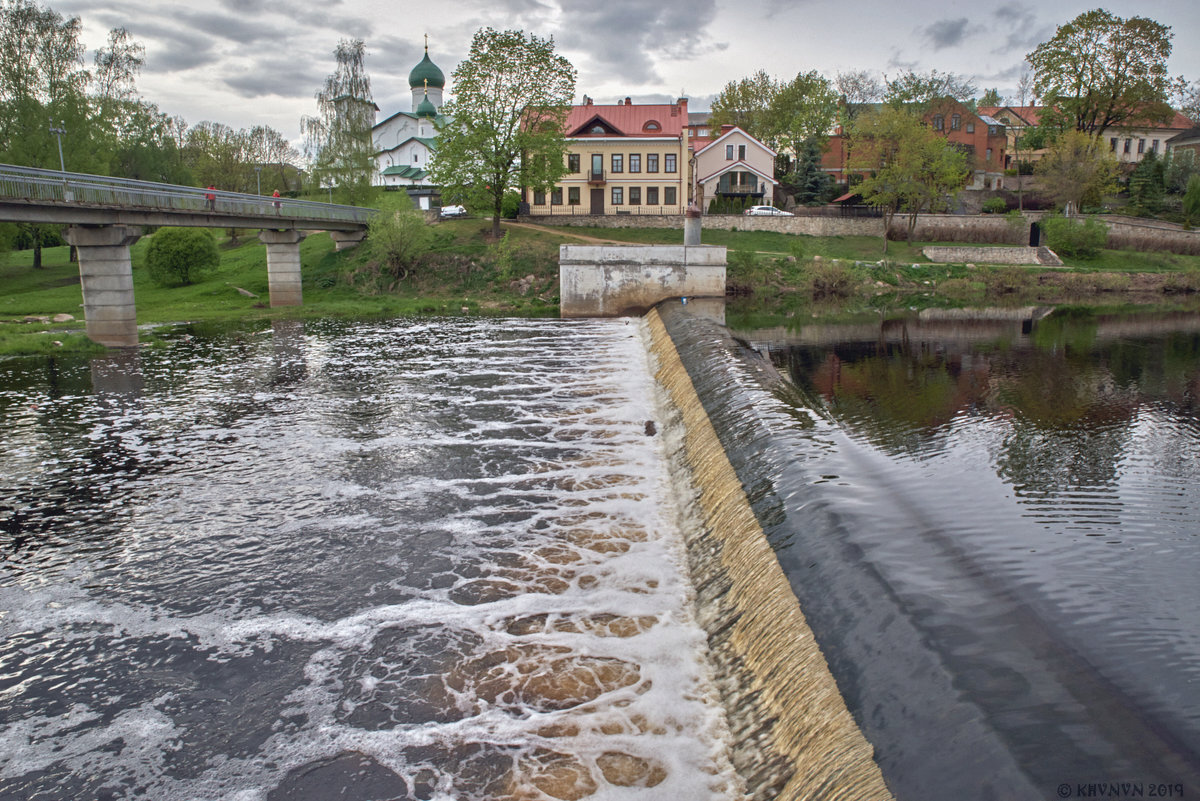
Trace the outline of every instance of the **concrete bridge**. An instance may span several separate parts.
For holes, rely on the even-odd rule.
[[[88,337],[99,343],[120,348],[138,345],[130,247],[142,234],[141,226],[166,226],[262,229],[259,238],[266,244],[270,306],[301,305],[302,298],[299,244],[309,230],[329,231],[339,250],[356,244],[364,238],[368,221],[375,210],[313,202],[0,164],[0,222],[67,224],[67,241],[77,248]]]

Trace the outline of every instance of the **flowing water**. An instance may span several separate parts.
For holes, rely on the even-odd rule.
[[[663,312],[736,471],[741,478],[852,712],[873,745],[889,787],[899,799],[1118,797],[1189,797],[1200,791],[1200,317],[1045,316],[1045,310],[937,314],[868,323],[738,332],[739,344],[711,325],[675,311]]]
[[[424,320],[368,324],[276,323],[274,330],[177,337],[165,347],[94,363],[8,359],[0,368],[0,799],[354,799],[727,798],[739,793],[727,756],[724,716],[706,667],[704,634],[694,623],[680,529],[684,513],[665,465],[658,399],[639,322]]]

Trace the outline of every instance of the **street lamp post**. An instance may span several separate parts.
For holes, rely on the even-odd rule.
[[[58,148],[58,153],[60,157],[60,171],[64,173],[65,180],[65,163],[61,143],[61,136],[66,133],[65,126],[65,121],[60,121],[59,127],[55,127],[51,118],[49,132],[56,136]]]
[[[261,195],[261,176],[262,166],[258,165],[253,168],[256,174],[257,194]]]

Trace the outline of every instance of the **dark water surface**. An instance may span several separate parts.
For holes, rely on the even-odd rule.
[[[1200,316],[1046,315],[1047,309],[969,312],[928,312],[902,320],[735,332],[742,345],[725,341],[713,326],[672,316],[670,323],[699,389],[857,719],[874,745],[889,785],[900,799],[1077,797],[1090,783],[1130,783],[1126,796],[1195,796],[1200,785]]]
[[[659,413],[641,328],[636,322],[490,321],[455,319],[362,324],[277,323],[275,329],[179,338],[165,348],[97,361],[0,360],[0,799],[422,799],[576,797],[724,798],[736,788],[724,751],[723,717],[707,677],[703,634],[692,619],[676,506],[660,440],[645,431]]]

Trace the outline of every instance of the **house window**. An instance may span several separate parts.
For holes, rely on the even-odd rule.
[[[746,145],[738,145],[738,157],[741,161],[746,159]]]
[[[632,205],[641,205],[641,191],[640,187],[629,187],[629,203]]]
[[[568,205],[580,205],[580,187],[568,187]]]
[[[611,190],[611,199],[612,205],[621,205],[623,202],[623,187],[614,186]]]
[[[975,127],[973,122],[968,121],[965,127],[966,133],[970,134],[974,133]]]
[[[413,162],[414,164],[419,162],[419,154],[415,152],[413,154]]]
[[[677,191],[676,187],[670,186],[664,188],[664,205],[673,206],[677,204]]]
[[[533,194],[533,201],[534,205],[545,205],[546,201],[546,193],[541,190],[535,190]]]
[[[641,158],[640,154],[630,154],[629,163],[629,173],[637,173],[641,172]]]
[[[659,195],[659,191],[658,187],[648,187],[646,191],[646,201],[648,205],[658,205]]]
[[[646,171],[650,173],[657,173],[659,170],[659,154],[647,154],[646,159]]]
[[[614,173],[623,173],[623,154],[612,154],[611,159],[611,171]]]
[[[961,126],[961,116],[958,114],[953,114],[951,120],[951,130],[959,130]]]
[[[1151,152],[1157,154],[1159,147],[1159,140],[1152,140],[1151,147]]]
[[[660,124],[652,120],[645,123],[643,131],[649,131],[656,132],[661,130]]]
[[[999,131],[998,126],[988,126],[988,136],[995,136],[999,135]]]
[[[989,164],[992,161],[993,149],[988,147],[986,150],[986,160]]]
[[[551,205],[562,205],[563,201],[562,187],[557,187],[551,191]]]
[[[1110,137],[1110,151],[1115,153],[1117,149],[1118,141],[1118,137]]]
[[[732,161],[734,158],[734,146],[731,144],[726,146],[726,160]]]
[[[1144,153],[1145,147],[1145,139],[1139,139],[1138,145],[1138,149],[1137,151],[1139,155]]]
[[[568,154],[568,173],[580,173],[580,154]]]
[[[710,134],[707,128],[699,128],[696,132],[696,137],[706,137]]]
[[[944,117],[941,115],[935,115],[933,119],[933,126],[934,130],[940,131],[944,130]]]
[[[1123,153],[1127,154],[1131,153],[1131,147],[1132,139],[1125,139],[1124,144]]]
[[[664,155],[664,172],[669,173],[674,173],[677,171],[676,162],[676,154],[669,153]]]

